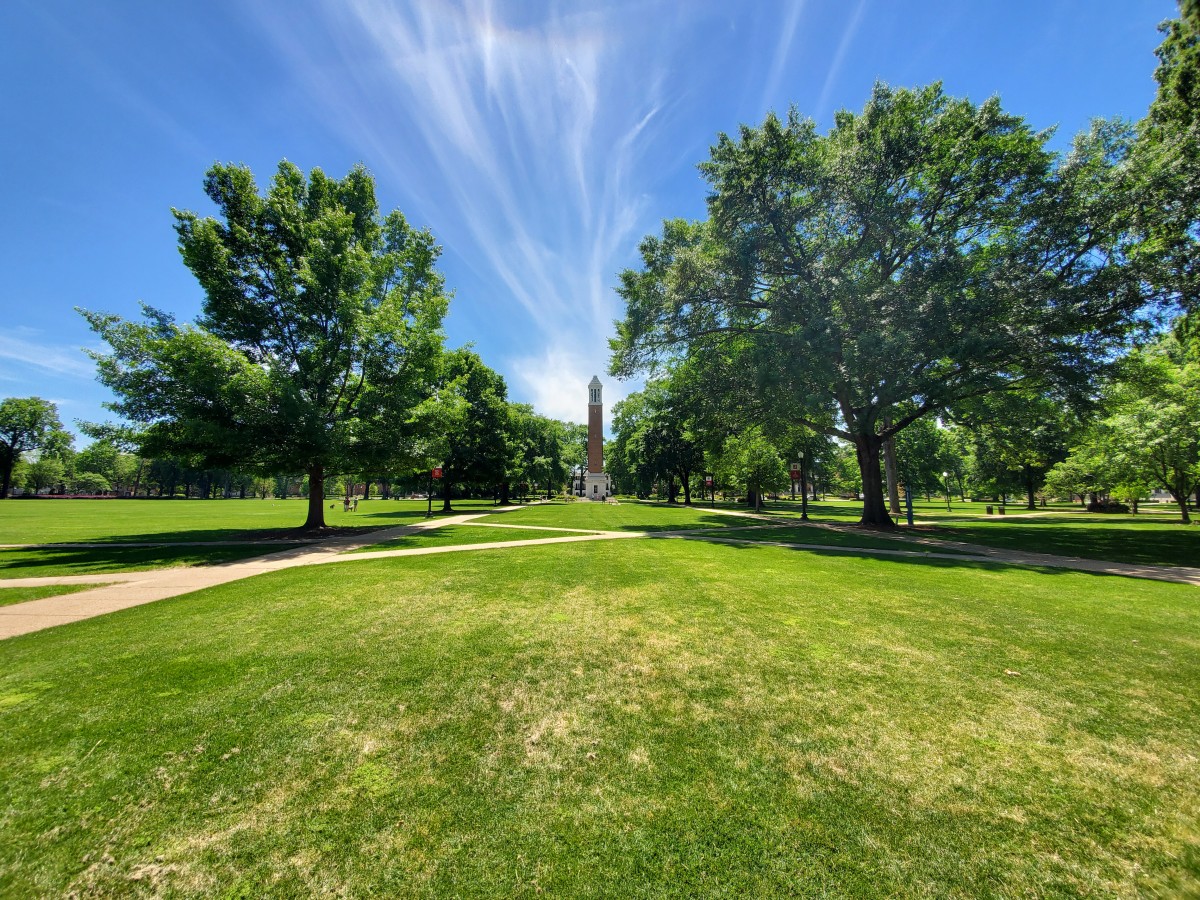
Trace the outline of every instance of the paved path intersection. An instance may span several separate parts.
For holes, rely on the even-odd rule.
[[[209,566],[67,576],[2,579],[0,587],[97,584],[94,589],[0,607],[0,640],[136,606],[268,572],[294,567],[394,557],[469,551],[500,550],[548,544],[621,539],[682,539],[734,544],[747,544],[860,555],[930,558],[972,563],[989,562],[1026,566],[1070,569],[1101,574],[1169,581],[1200,586],[1200,568],[1126,564],[1005,549],[891,533],[886,539],[948,550],[867,548],[783,541],[763,541],[714,533],[712,529],[684,529],[666,532],[606,531],[478,522],[481,517],[524,507],[506,507],[438,519],[297,546],[245,560]],[[557,537],[359,552],[350,552],[430,529],[469,523],[476,527],[569,532]],[[726,515],[746,518],[749,527],[782,527],[800,524],[736,510],[715,510]],[[808,522],[808,526],[845,531],[847,526]]]

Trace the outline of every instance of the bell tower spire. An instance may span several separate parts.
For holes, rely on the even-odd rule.
[[[587,473],[583,487],[585,497],[590,500],[605,500],[611,494],[609,476],[603,472],[603,417],[602,384],[596,375],[588,385],[588,428],[587,451]]]

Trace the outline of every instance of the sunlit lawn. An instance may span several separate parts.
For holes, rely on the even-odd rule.
[[[6,606],[18,603],[76,592],[97,587],[94,583],[80,585],[53,585],[49,586],[0,588],[0,606]]]
[[[746,523],[697,503],[690,507],[681,504],[651,503],[624,501],[615,504],[586,501],[544,503],[521,510],[487,516],[480,521],[527,525],[538,525],[586,530],[643,531],[679,530],[711,527],[722,528]]]
[[[306,499],[279,500],[225,500],[25,500],[0,501],[0,544],[19,544],[106,541],[209,541],[253,538],[262,533],[302,527],[307,513]],[[423,519],[427,505],[425,501],[395,500],[360,501],[357,512],[343,512],[341,500],[325,500],[325,523],[337,527],[374,526],[389,527]],[[455,500],[454,513],[487,511],[494,507],[491,500]],[[440,515],[440,500],[433,503],[435,515]]]
[[[346,563],[284,571],[0,643],[0,896],[83,896],[810,896],[895,897],[1194,896],[1200,889],[1200,607],[1196,587],[946,560],[861,558],[689,540],[623,540]]]
[[[15,550],[0,550],[0,579],[74,575],[124,571],[136,571],[183,566],[211,565],[245,559],[279,551],[297,545],[291,544],[252,543],[254,544],[177,547],[113,547],[102,544],[86,547],[43,547]]]
[[[531,528],[505,528],[465,525],[448,525],[414,533],[364,547],[352,552],[371,552],[389,550],[460,545],[567,537],[587,533],[575,531],[547,530]]]

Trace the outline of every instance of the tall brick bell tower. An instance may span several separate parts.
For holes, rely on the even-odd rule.
[[[584,485],[584,495],[588,500],[605,501],[610,495],[610,484],[608,475],[603,471],[603,420],[602,387],[598,377],[594,376],[589,385],[587,459],[587,472]]]

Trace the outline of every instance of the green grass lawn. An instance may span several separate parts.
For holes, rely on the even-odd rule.
[[[0,579],[11,578],[42,577],[156,569],[183,566],[210,565],[250,558],[285,549],[295,544],[263,544],[147,548],[113,547],[104,546],[63,548],[47,547],[19,550],[0,550]]]
[[[873,532],[847,529],[835,530],[813,526],[794,525],[786,527],[761,526],[757,527],[729,527],[713,535],[718,538],[762,542],[770,541],[843,547],[898,550],[917,553],[944,552],[961,554],[969,552],[900,540],[890,540]]]
[[[426,896],[793,896],[904,897],[1195,896],[1200,887],[1200,608],[1195,587],[947,560],[836,557],[781,548],[682,541],[613,541],[330,565],[283,571],[0,643],[0,896]]]
[[[0,544],[109,541],[207,541],[252,538],[261,533],[302,527],[307,513],[307,500],[164,500],[53,500],[0,502]],[[371,526],[388,527],[422,519],[426,511],[426,501],[392,500],[360,501],[357,512],[343,512],[341,500],[326,500],[325,522],[334,527]],[[492,501],[454,501],[455,513],[491,510]]]
[[[32,600],[72,593],[102,586],[95,584],[83,584],[81,585],[61,585],[30,587],[18,587],[0,588],[0,606],[7,606]]]
[[[567,537],[586,533],[528,528],[501,528],[466,525],[449,525],[426,530],[368,546],[350,552],[371,552],[387,550],[444,546]]]
[[[520,525],[539,525],[582,530],[641,531],[677,530],[712,527],[718,528],[746,524],[735,517],[720,514],[698,504],[691,506],[623,501],[617,504],[582,501],[565,502],[560,501],[536,505],[525,509],[484,517],[481,521]]]
[[[1007,520],[998,519],[946,522],[925,533],[929,536],[999,547],[1129,563],[1188,566],[1200,566],[1200,527],[1183,525],[1162,516],[1094,515],[1075,513]]]
[[[1180,524],[1174,510],[1155,508],[1138,515],[1087,514],[1074,504],[1054,504],[1031,515],[1024,509],[1009,504],[1006,516],[986,515],[986,504],[954,502],[949,513],[943,503],[914,503],[914,517],[927,524],[917,526],[921,536],[982,544],[995,547],[1140,564],[1200,566],[1200,528]],[[813,521],[850,525],[861,515],[861,503],[810,503],[809,514]],[[800,515],[799,504],[781,501],[766,504],[766,513],[792,520]]]

